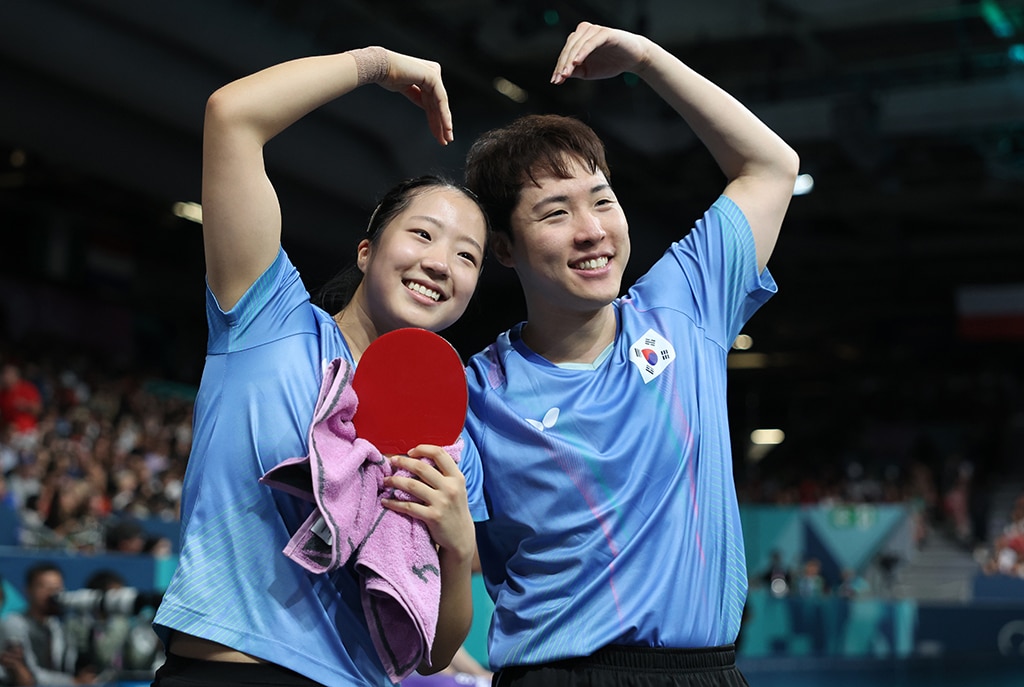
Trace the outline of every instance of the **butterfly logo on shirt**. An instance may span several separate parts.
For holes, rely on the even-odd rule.
[[[528,418],[524,418],[526,422],[538,430],[543,431],[554,426],[558,418],[560,411],[558,407],[553,407],[548,411],[540,421]]]

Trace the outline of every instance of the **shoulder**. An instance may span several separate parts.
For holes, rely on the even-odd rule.
[[[28,628],[28,620],[22,613],[11,613],[0,618],[0,634],[5,635],[15,633],[20,633]]]
[[[471,394],[475,387],[494,387],[499,386],[504,378],[506,361],[509,355],[514,352],[513,342],[522,323],[515,327],[500,334],[493,343],[472,356],[467,365],[467,376]]]

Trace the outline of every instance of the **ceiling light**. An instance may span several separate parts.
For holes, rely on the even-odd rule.
[[[493,87],[500,93],[517,103],[523,103],[528,99],[528,95],[526,91],[517,85],[502,77],[496,77],[493,82]]]
[[[202,206],[198,203],[189,201],[187,202],[175,202],[172,207],[172,213],[176,216],[202,225]]]
[[[739,334],[736,338],[732,346],[733,349],[738,350],[747,350],[751,348],[753,344],[753,340],[752,337],[746,334]]]
[[[814,188],[814,178],[809,174],[804,173],[797,176],[794,186],[793,195],[796,196],[808,195]]]
[[[777,445],[782,443],[785,438],[785,433],[780,429],[756,429],[751,432],[750,439],[753,444],[762,445]]]

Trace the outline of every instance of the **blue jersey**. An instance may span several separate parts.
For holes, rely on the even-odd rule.
[[[207,289],[208,353],[194,412],[193,442],[185,477],[182,504],[182,547],[179,562],[153,623],[165,644],[172,629],[214,641],[285,667],[324,684],[391,685],[368,634],[357,577],[351,564],[329,574],[311,574],[285,556],[281,551],[310,512],[310,504],[257,483],[265,472],[284,459],[308,455],[308,432],[326,364],[337,357],[353,360],[333,317],[312,304],[296,269],[282,249],[274,262],[229,312],[224,312]],[[486,517],[480,493],[479,455],[470,449],[460,460],[474,517]]]
[[[489,636],[489,656],[492,669],[584,656],[608,644],[662,647],[708,647],[732,643],[738,634],[747,585],[742,535],[733,478],[726,398],[726,356],[742,325],[776,290],[769,272],[758,273],[752,232],[740,208],[723,195],[684,239],[676,243],[626,295],[614,302],[618,333],[609,351],[590,368],[554,365],[531,351],[520,338],[521,323],[470,360],[470,415],[466,425],[481,454],[489,520],[478,524],[478,541],[486,586],[496,604]]]

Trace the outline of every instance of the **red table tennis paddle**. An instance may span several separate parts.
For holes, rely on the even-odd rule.
[[[357,436],[371,442],[384,454],[402,454],[419,444],[452,445],[459,438],[465,419],[468,397],[465,372],[460,356],[446,339],[428,330],[416,328],[400,328],[378,337],[365,349],[351,381],[359,400],[353,422]]]

